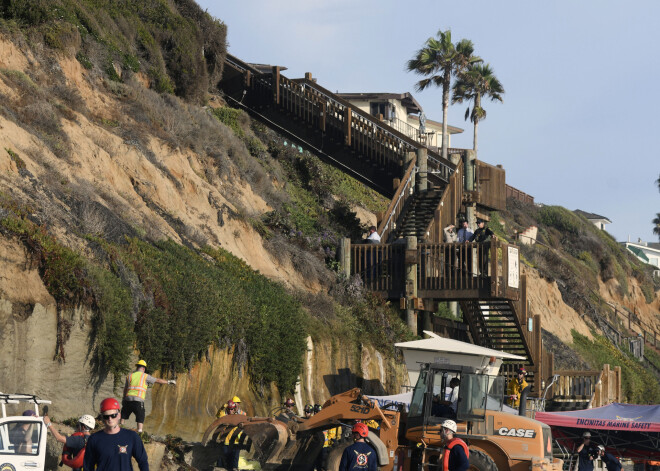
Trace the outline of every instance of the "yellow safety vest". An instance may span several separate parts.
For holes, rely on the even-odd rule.
[[[230,445],[231,441],[232,438],[234,434],[238,429],[238,427],[233,427],[227,435],[224,442],[225,445]],[[243,432],[241,430],[236,436],[233,443],[235,444],[239,444]]]
[[[140,398],[143,400],[145,399],[148,386],[147,383],[147,374],[139,371],[137,371],[127,376],[128,390],[126,396],[135,396]]]

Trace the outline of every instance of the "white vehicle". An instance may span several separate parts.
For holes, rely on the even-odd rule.
[[[45,426],[39,410],[40,404],[50,404],[52,401],[42,400],[33,395],[0,393],[0,405],[2,412],[0,419],[0,471],[45,470],[46,445],[47,435]],[[8,404],[12,410],[17,411],[21,409],[21,404],[25,405],[23,415],[7,415]],[[30,415],[33,411],[35,415]]]

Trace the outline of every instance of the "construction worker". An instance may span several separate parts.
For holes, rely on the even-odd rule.
[[[131,413],[135,413],[137,425],[137,432],[142,434],[145,415],[144,403],[148,387],[154,383],[175,385],[177,381],[160,379],[146,374],[147,363],[143,360],[139,360],[136,364],[136,371],[127,375],[124,388],[121,415],[121,424],[123,425],[126,419],[130,417]]]
[[[509,383],[508,386],[509,403],[511,407],[516,408],[520,407],[520,400],[522,391],[529,385],[525,380],[526,370],[521,367],[516,370],[516,377],[512,378]]]
[[[603,445],[598,445],[598,455],[603,463],[604,463],[608,471],[621,471],[622,467],[621,463],[616,457],[609,453],[606,453]]]
[[[466,442],[455,436],[457,429],[456,421],[451,420],[445,420],[441,425],[442,429],[441,434],[445,444],[445,450],[443,456],[443,464],[442,471],[467,471],[469,467],[469,452]]]
[[[136,432],[120,427],[120,416],[121,406],[115,398],[107,398],[101,402],[100,408],[105,429],[90,436],[86,444],[83,466],[84,471],[127,471],[132,470],[131,458],[134,458],[138,465],[140,471],[149,471],[148,457],[142,441]]]
[[[236,396],[235,395],[232,399],[232,400],[236,405],[236,413],[239,415],[246,415],[246,413],[242,410],[241,405],[241,401],[240,397]]]
[[[216,465],[222,467],[229,471],[237,470],[239,461],[240,451],[240,443],[242,436],[242,432],[237,427],[233,427],[226,435],[222,446],[221,454]],[[233,400],[229,400],[226,405],[225,410],[221,417],[225,415],[239,415],[237,405]]]
[[[356,423],[352,429],[354,443],[345,449],[342,455],[339,467],[339,471],[377,471],[378,467],[378,463],[377,455],[374,449],[365,442],[365,439],[369,433],[368,427],[363,423]]]
[[[70,467],[75,471],[82,470],[86,444],[91,432],[96,426],[96,422],[93,416],[86,414],[79,418],[76,428],[76,432],[68,437],[62,434],[52,426],[52,423],[48,415],[44,415],[44,423],[46,427],[52,434],[56,440],[64,445],[61,459],[62,463]]]
[[[593,471],[593,462],[594,458],[598,456],[598,451],[596,447],[591,443],[591,433],[587,431],[583,433],[582,438],[583,438],[582,443],[578,446],[577,450],[578,458],[578,471]]]

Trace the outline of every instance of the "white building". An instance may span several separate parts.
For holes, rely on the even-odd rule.
[[[573,212],[584,217],[594,224],[597,227],[602,230],[605,230],[605,225],[613,223],[607,217],[592,213],[587,212],[577,209]]]
[[[659,268],[659,270],[654,270],[654,276],[660,276],[660,243],[653,243],[645,242],[638,238],[638,242],[634,243],[629,241],[620,243],[623,245],[641,261]]]
[[[442,123],[428,119],[424,115],[424,133],[420,132],[420,118],[424,114],[421,106],[409,92],[404,93],[336,93],[339,97],[349,102],[357,108],[376,117],[381,117],[384,122],[406,136],[419,142],[436,151],[442,146]],[[463,129],[448,125],[449,142],[447,147],[451,147],[451,134],[463,133]]]

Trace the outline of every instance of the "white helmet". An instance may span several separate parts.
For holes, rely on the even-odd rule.
[[[602,445],[598,445],[598,448],[599,450],[604,452],[605,451],[605,447]]]
[[[440,425],[444,428],[446,428],[448,429],[454,433],[456,433],[457,429],[457,426],[455,421],[451,420],[446,420]]]
[[[78,422],[84,425],[90,429],[90,431],[94,429],[96,425],[96,421],[95,420],[91,415],[85,414],[79,418]]]

